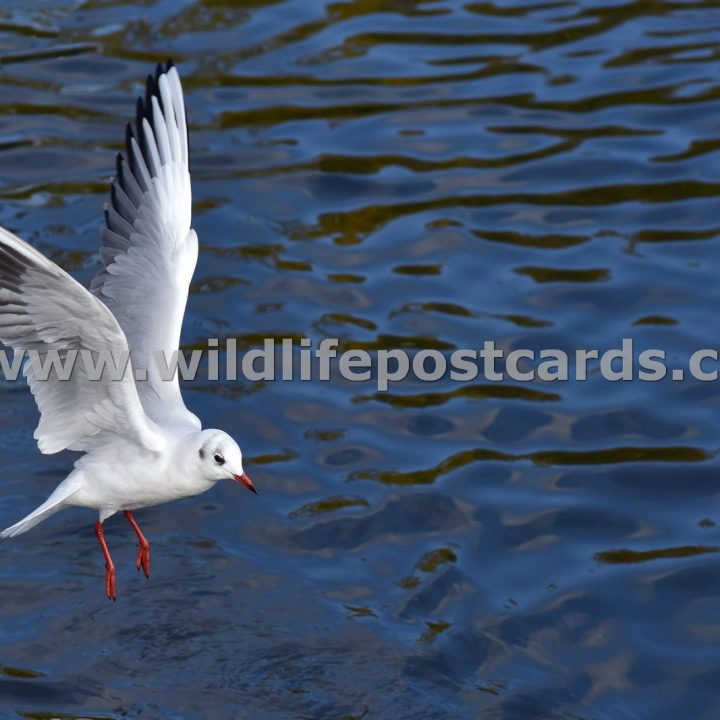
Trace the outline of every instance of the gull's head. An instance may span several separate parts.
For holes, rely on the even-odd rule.
[[[218,430],[204,430],[198,434],[197,458],[203,477],[210,481],[217,481],[225,479],[231,479],[237,481],[257,495],[254,486],[248,475],[244,472],[242,462],[242,453],[236,442],[225,432]]]

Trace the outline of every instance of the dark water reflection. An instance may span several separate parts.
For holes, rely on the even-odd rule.
[[[151,64],[172,55],[183,73],[191,127],[196,226],[203,246],[183,334],[186,347],[203,347],[208,337],[236,338],[240,349],[258,346],[264,337],[338,337],[345,348],[465,348],[493,338],[501,348],[612,348],[630,336],[639,348],[664,347],[678,366],[697,348],[717,345],[720,111],[720,10],[715,2],[475,2],[391,0],[252,2],[57,2],[41,5],[0,2],[0,219],[87,283],[95,269],[99,219],[124,122]],[[712,383],[607,383],[595,373],[585,382],[555,384],[405,382],[379,394],[370,383],[198,383],[186,389],[188,402],[207,424],[235,430],[261,494],[256,500],[228,485],[195,500],[142,512],[140,520],[154,544],[152,580],[135,574],[133,536],[120,520],[107,525],[119,572],[119,601],[113,606],[102,595],[102,564],[87,512],[69,511],[0,549],[0,715],[10,718],[571,718],[718,718],[720,576],[717,503],[718,389]],[[41,501],[70,468],[71,456],[41,458],[31,437],[37,413],[26,389],[4,384],[0,406],[1,526],[9,525]]]

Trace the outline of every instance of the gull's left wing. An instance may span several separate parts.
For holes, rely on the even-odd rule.
[[[167,363],[178,349],[189,284],[197,261],[198,243],[196,234],[191,228],[191,190],[188,160],[187,130],[182,89],[177,69],[169,61],[165,67],[158,65],[155,76],[148,76],[145,99],[138,98],[136,130],[127,124],[125,157],[118,152],[116,176],[111,183],[111,199],[106,208],[106,225],[103,229],[100,254],[103,267],[93,281],[90,289],[112,312],[125,333],[132,356],[133,367],[147,373],[147,381],[136,383],[144,410],[154,421],[200,428],[200,421],[184,406],[177,377],[171,381],[161,379],[155,353],[162,352]]]
[[[64,271],[28,244],[0,226],[0,342],[26,354],[24,372],[41,414],[41,419],[34,435],[42,452],[47,454],[66,449],[87,451],[115,445],[119,438],[135,443],[139,451],[160,452],[165,446],[165,438],[157,426],[143,411],[132,375],[131,363],[126,363],[128,347],[124,334],[109,309]],[[102,366],[98,361],[103,354],[124,373],[114,380],[110,370],[96,372]],[[50,364],[51,354],[73,371],[64,377]],[[85,363],[88,357],[93,362],[94,370]]]

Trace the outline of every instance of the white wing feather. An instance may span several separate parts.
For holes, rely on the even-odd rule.
[[[118,436],[134,442],[142,449],[161,451],[165,443],[162,433],[142,409],[131,373],[131,364],[122,380],[112,380],[109,373],[103,373],[99,380],[90,380],[81,355],[83,351],[96,358],[102,353],[109,353],[116,358],[127,357],[128,349],[126,339],[116,320],[103,304],[60,268],[18,237],[0,227],[0,341],[16,350],[36,352],[39,361],[45,363],[51,350],[64,359],[72,352],[79,353],[69,380],[60,380],[53,371],[46,380],[37,378],[33,364],[26,359],[24,371],[41,414],[41,419],[34,436],[42,453],[54,453],[64,449],[91,450],[117,441]]]
[[[188,160],[187,132],[182,90],[177,70],[169,62],[166,68],[158,67],[155,77],[149,76],[145,101],[138,100],[136,134],[127,126],[126,158],[118,153],[116,178],[111,183],[111,201],[106,208],[106,223],[101,250],[102,268],[90,288],[111,310],[125,333],[132,355],[133,367],[147,372],[147,382],[137,382],[138,392],[145,412],[158,423],[182,424],[200,428],[200,421],[184,406],[177,377],[173,381],[161,380],[156,353],[162,352],[167,363],[178,349],[189,284],[197,261],[198,247],[197,236],[190,226],[192,201]]]

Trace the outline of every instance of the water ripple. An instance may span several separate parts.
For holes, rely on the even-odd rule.
[[[99,224],[125,122],[151,65],[172,55],[181,69],[188,100],[195,223],[202,245],[185,321],[183,349],[208,349],[208,337],[233,338],[242,352],[262,345],[263,339],[338,337],[344,350],[479,348],[486,339],[503,348],[616,348],[628,336],[640,347],[664,347],[673,366],[683,366],[694,349],[716,345],[714,289],[717,285],[720,15],[716,0],[613,1],[369,0],[147,3],[54,1],[0,8],[0,223],[21,234],[87,284],[94,272]],[[239,438],[260,496],[252,503],[234,487],[219,486],[206,496],[143,512],[142,524],[154,544],[154,576],[149,583],[135,574],[133,539],[121,522],[108,521],[107,534],[118,564],[120,597],[113,608],[101,596],[102,565],[88,514],[70,510],[2,548],[0,705],[7,716],[33,718],[214,717],[393,718],[716,718],[717,628],[717,384],[696,382],[608,383],[592,371],[584,383],[421,383],[410,378],[380,393],[373,382],[198,382],[185,384],[186,400],[207,426],[225,427]],[[30,435],[37,419],[30,393],[2,382],[0,456],[5,472],[0,527],[36,506],[71,467],[72,457],[39,457]]]

